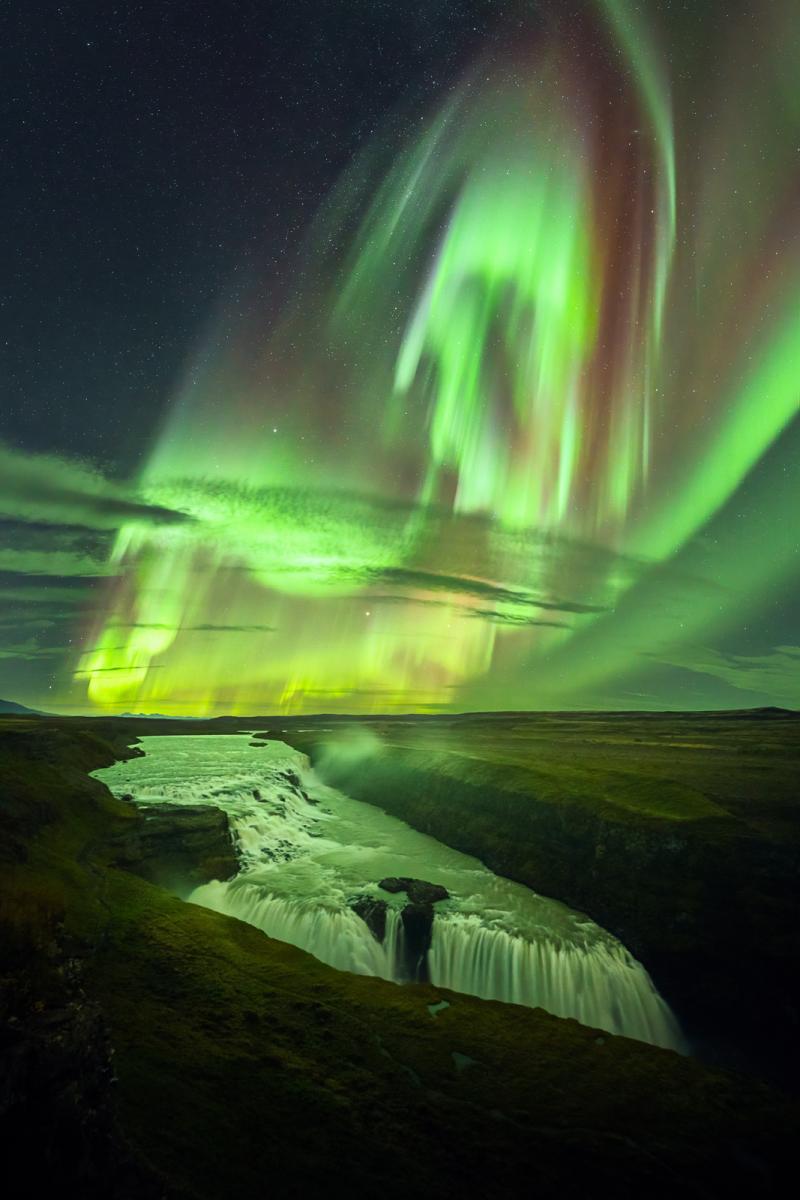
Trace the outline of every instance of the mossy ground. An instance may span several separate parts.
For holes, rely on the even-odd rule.
[[[215,1199],[235,1194],[305,1196],[355,1190],[368,1196],[589,1196],[611,1191],[620,1196],[725,1195],[770,1194],[793,1155],[797,1108],[765,1087],[623,1038],[614,1038],[534,1010],[483,1002],[424,986],[406,987],[341,974],[239,922],[182,902],[163,890],[113,866],[108,845],[137,814],[85,774],[120,753],[126,733],[112,745],[77,721],[67,729],[35,723],[0,729],[3,788],[0,812],[8,852],[0,883],[5,1011],[17,1027],[35,1029],[62,1000],[52,946],[62,942],[81,963],[83,987],[107,1023],[118,1081],[108,1100],[130,1152],[154,1174],[160,1194]],[[43,1179],[64,1165],[40,1157],[27,1171]],[[30,1148],[19,1144],[9,1152],[21,1162],[42,1137],[34,1128]],[[433,1016],[429,1007],[443,998],[450,1004]]]

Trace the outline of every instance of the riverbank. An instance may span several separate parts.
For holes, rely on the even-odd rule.
[[[130,728],[106,723],[15,721],[0,725],[2,873],[4,1119],[7,1162],[25,1169],[28,1195],[54,1182],[79,1185],[84,1196],[222,1197],[244,1188],[252,1194],[319,1194],[335,1186],[380,1195],[499,1196],[535,1189],[540,1196],[583,1196],[613,1189],[616,1195],[734,1195],[770,1189],[793,1160],[797,1110],[786,1098],[759,1084],[626,1039],[610,1037],[542,1012],[476,1000],[423,985],[405,987],[341,974],[235,920],[184,903],[156,885],[114,865],[120,845],[142,817],[86,774],[124,754]]]

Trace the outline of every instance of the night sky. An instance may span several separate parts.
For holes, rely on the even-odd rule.
[[[14,5],[2,17],[3,231],[0,480],[0,697],[52,711],[217,713],[485,709],[800,707],[800,154],[800,15],[791,0],[706,4],[596,0],[578,3],[178,3]]]

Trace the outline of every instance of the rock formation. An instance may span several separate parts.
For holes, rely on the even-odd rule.
[[[226,813],[215,807],[154,805],[141,812],[141,817],[132,830],[119,837],[115,845],[117,865],[132,871],[148,880],[178,891],[188,891],[213,879],[224,880],[232,878],[238,872],[238,863]]]

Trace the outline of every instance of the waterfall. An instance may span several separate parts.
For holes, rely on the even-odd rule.
[[[438,986],[484,998],[543,1008],[558,1016],[574,1018],[584,1024],[667,1048],[686,1050],[680,1029],[668,1005],[660,996],[643,966],[619,943],[609,939],[583,946],[556,941],[546,937],[530,941],[486,924],[478,914],[451,914],[435,918],[429,964],[431,981]]]
[[[230,883],[212,882],[197,888],[188,898],[192,902],[236,918],[254,926],[273,938],[299,947],[331,967],[361,975],[371,975],[397,982],[404,982],[398,975],[398,964],[402,962],[402,926],[398,910],[387,911],[386,932],[382,945],[374,938],[361,918],[346,905],[337,909],[321,904],[315,899],[278,896],[265,891],[261,885],[246,882],[246,875]]]
[[[269,936],[296,946],[336,969],[404,984],[415,972],[400,912],[409,898],[380,888],[379,882],[391,876],[434,882],[448,898],[430,904],[430,946],[420,975],[440,987],[489,999],[540,1008],[583,1024],[685,1052],[679,1026],[642,965],[615,938],[584,915],[491,873],[483,864],[415,830],[378,809],[320,784],[304,757],[278,741],[254,747],[245,736],[205,735],[144,737],[145,755],[96,772],[118,795],[129,794],[146,814],[149,805],[210,804],[226,812],[240,865],[239,875],[227,882],[213,881],[195,889],[188,900],[251,924]],[[385,911],[385,929],[372,929],[353,907],[366,901]]]
[[[531,941],[486,924],[478,914],[436,914],[429,960],[430,979],[433,985],[483,998],[542,1008],[558,1016],[574,1018],[586,1025],[680,1051],[686,1051],[679,1026],[642,965],[620,944],[610,939],[583,945],[561,943],[546,937]],[[189,900],[251,924],[271,937],[295,945],[336,969],[405,984],[408,979],[399,909],[388,908],[385,940],[379,944],[362,919],[346,906],[334,908],[311,898],[282,897],[267,892],[244,875],[229,883],[213,882],[195,889]]]

